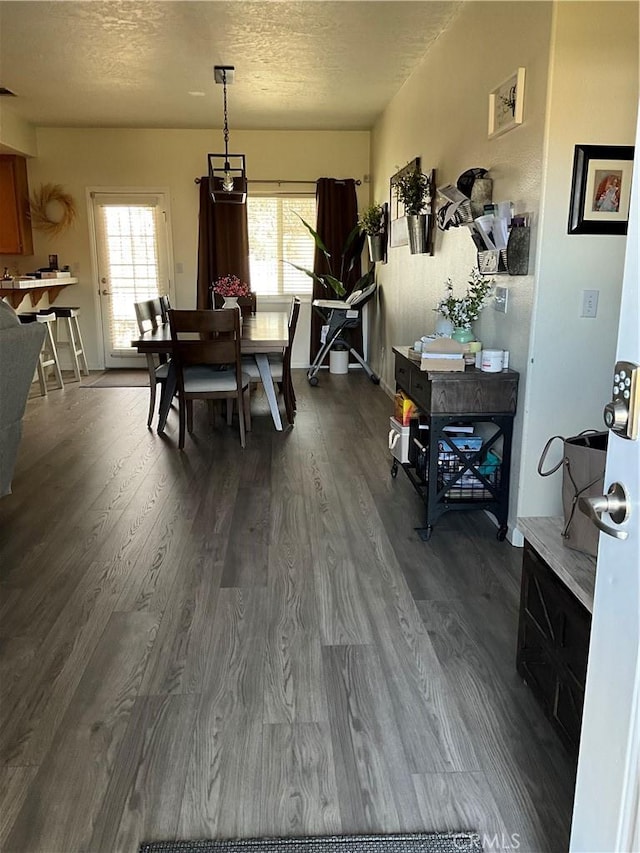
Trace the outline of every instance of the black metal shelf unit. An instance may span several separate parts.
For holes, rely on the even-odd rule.
[[[494,514],[498,522],[498,540],[506,538],[509,497],[509,479],[513,426],[517,396],[518,374],[510,369],[494,375],[471,368],[459,373],[423,372],[419,365],[409,359],[407,348],[394,348],[396,363],[396,386],[414,400],[419,410],[419,420],[413,420],[408,463],[393,461],[391,472],[395,478],[400,465],[425,504],[426,525],[418,530],[423,539],[428,540],[431,536],[435,522],[445,511],[486,509]],[[459,424],[472,425],[480,430],[469,440],[456,439],[449,430]]]

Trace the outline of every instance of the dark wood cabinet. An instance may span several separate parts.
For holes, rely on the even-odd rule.
[[[529,542],[525,540],[522,575],[520,613],[516,665],[519,673],[531,689],[566,746],[576,756],[579,746],[591,624],[591,614],[568,588]]]
[[[33,243],[30,212],[26,162],[25,158],[15,155],[0,155],[0,254],[16,254],[29,255],[33,254]]]
[[[511,369],[497,373],[486,373],[470,367],[463,372],[442,372],[422,371],[418,363],[410,360],[407,347],[394,347],[396,386],[410,397],[419,409],[419,420],[413,423],[409,449],[409,462],[401,464],[412,484],[424,501],[426,512],[426,526],[419,532],[423,539],[429,540],[437,517],[449,510],[487,509],[495,515],[499,524],[498,539],[504,539],[507,531],[509,484],[513,419],[516,409],[519,374]],[[474,426],[478,446],[471,450],[464,450],[453,444],[449,429],[460,422]],[[397,475],[398,461],[393,461],[392,476]]]

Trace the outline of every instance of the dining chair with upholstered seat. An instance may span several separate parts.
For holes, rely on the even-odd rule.
[[[294,296],[291,303],[288,326],[288,342],[281,355],[277,353],[269,354],[269,362],[273,380],[278,383],[279,387],[282,392],[285,405],[287,420],[290,425],[294,423],[296,407],[296,399],[291,374],[291,356],[301,304],[300,299]],[[242,370],[249,375],[252,384],[260,384],[261,378],[256,361],[253,356],[243,356],[242,361]],[[246,412],[245,417],[250,430],[250,413]]]
[[[162,301],[163,297],[138,302],[134,305],[137,323],[140,334],[151,330],[155,331],[166,319],[167,308]],[[157,384],[165,382],[167,377],[169,368],[167,356],[160,356],[158,364],[153,354],[147,352],[146,357],[149,376],[150,396],[147,425],[150,429],[155,408]]]
[[[212,400],[227,399],[227,414],[229,423],[234,399],[237,405],[241,446],[245,447],[245,428],[243,394],[248,392],[250,378],[242,370],[241,351],[240,315],[236,308],[229,309],[179,310],[170,309],[168,313],[172,339],[173,363],[176,370],[180,420],[179,425],[179,448],[183,450],[185,439],[185,419],[188,432],[193,432],[193,400],[198,399]]]

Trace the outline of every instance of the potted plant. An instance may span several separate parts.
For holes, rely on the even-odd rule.
[[[325,290],[334,292],[337,297],[344,297],[347,292],[346,284],[357,260],[361,255],[365,234],[357,224],[348,236],[342,251],[339,270],[333,267],[331,255],[318,234],[303,218],[299,217],[314,239],[317,249],[326,257],[328,273],[317,274],[313,271],[289,262],[291,266],[303,272],[321,285]],[[374,279],[374,270],[373,268],[360,277],[352,290],[364,290]]]
[[[402,203],[407,220],[410,249],[412,254],[427,253],[427,209],[431,202],[431,187],[429,178],[417,166],[413,169],[401,173],[394,183],[398,200]]]
[[[385,211],[383,205],[373,203],[363,211],[358,220],[358,225],[367,236],[370,258],[372,262],[375,262],[384,260],[385,245]]]
[[[472,268],[468,283],[466,293],[463,297],[453,297],[454,288],[451,278],[447,278],[446,285],[447,295],[438,304],[435,310],[451,323],[453,327],[451,337],[461,343],[466,343],[474,340],[474,334],[471,328],[471,323],[477,320],[495,280],[487,279],[480,274],[477,268]]]

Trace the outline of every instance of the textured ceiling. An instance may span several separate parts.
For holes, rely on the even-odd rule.
[[[147,2],[143,0],[92,2],[0,2],[0,83],[19,97],[0,99],[0,109],[10,110],[33,124],[50,126],[204,128],[221,126],[222,88],[213,83],[214,64],[236,65],[236,79],[229,91],[229,121],[231,129],[369,129],[433,43],[457,13],[461,4],[452,1],[324,2],[317,0],[294,2],[221,2]]]

